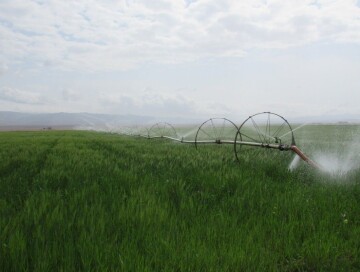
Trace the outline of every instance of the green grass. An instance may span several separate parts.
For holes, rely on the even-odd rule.
[[[204,147],[196,151],[192,145],[178,144],[168,141],[126,137],[113,134],[74,131],[54,132],[7,132],[0,135],[0,271],[49,271],[56,270],[69,271],[90,270],[136,271],[360,271],[360,170],[351,171],[346,177],[333,177],[318,173],[304,165],[292,173],[287,170],[288,162],[268,151],[255,161],[239,163],[234,161],[232,147]],[[301,141],[310,152],[317,144]],[[313,127],[309,127],[307,136],[318,133]]]

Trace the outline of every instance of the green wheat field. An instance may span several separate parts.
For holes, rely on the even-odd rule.
[[[166,140],[151,140],[108,133],[73,131],[0,132],[0,271],[360,271],[360,209],[359,126],[339,126],[309,126],[295,132],[298,146],[315,159],[319,159],[332,173],[321,173],[302,163],[292,173],[288,169],[292,155],[274,150],[267,150],[260,154],[248,152],[240,163],[235,160],[232,146],[205,146],[196,150],[193,145],[176,143]]]

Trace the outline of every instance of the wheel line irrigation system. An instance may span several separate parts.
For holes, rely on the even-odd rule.
[[[308,157],[296,144],[292,127],[286,119],[280,115],[270,112],[262,112],[249,116],[239,127],[233,122],[226,118],[211,118],[202,123],[197,129],[194,141],[184,139],[184,137],[179,137],[175,128],[171,124],[164,122],[156,123],[148,129],[144,128],[144,131],[135,134],[131,132],[124,131],[119,133],[125,135],[143,137],[149,139],[154,139],[161,138],[187,144],[193,144],[197,149],[200,145],[219,144],[233,145],[236,159],[239,161],[240,159],[239,155],[242,148],[263,148],[281,151],[290,151],[298,155],[304,161],[316,169],[323,169],[320,165]],[[225,129],[232,132],[232,136],[226,135]]]

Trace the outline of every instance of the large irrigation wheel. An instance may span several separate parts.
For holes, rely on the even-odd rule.
[[[210,159],[216,157],[217,159],[222,158],[223,161],[229,161],[233,143],[234,143],[234,135],[238,132],[238,127],[233,122],[228,119],[224,118],[211,118],[201,124],[196,134],[195,139],[195,147],[202,150],[202,155]]]
[[[200,145],[215,144],[221,144],[228,145],[233,143],[234,135],[238,132],[238,127],[233,122],[228,119],[224,118],[212,118],[202,123],[197,131],[195,138],[195,146],[197,149]]]
[[[143,137],[148,138],[149,132],[148,128],[141,126],[139,128],[138,126],[135,130],[135,132],[136,130],[135,135],[139,137]]]
[[[171,124],[164,122],[160,122],[155,124],[148,130],[148,137],[151,138],[162,138],[167,137],[171,138],[178,139],[178,137],[177,133],[175,129]]]
[[[269,112],[265,112],[261,113],[255,114],[246,119],[239,128],[236,134],[234,145],[235,154],[238,161],[243,162],[253,162],[256,160],[270,160],[274,162],[279,157],[285,157],[290,160],[292,152],[280,152],[295,144],[295,141],[292,128],[286,119],[277,114]],[[279,149],[277,150],[265,148],[270,145],[278,145]]]

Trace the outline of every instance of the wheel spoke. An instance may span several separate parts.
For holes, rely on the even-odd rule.
[[[223,119],[223,122],[221,127],[219,139],[222,139],[223,134],[225,129],[225,119]]]
[[[260,140],[260,142],[263,142],[263,140],[261,136],[261,134],[258,127],[256,123],[251,116],[251,119],[252,123],[258,134],[258,136]]]
[[[270,135],[270,113],[268,113],[268,116],[266,128],[266,134],[269,135]],[[270,143],[270,139],[269,137],[268,143]]]
[[[258,134],[263,136],[263,142],[260,136],[261,143],[262,142],[269,143],[270,139],[270,138],[274,138],[272,136],[263,132],[261,128],[257,125],[257,124],[253,119],[253,123],[258,133]],[[268,141],[266,140],[267,138],[268,140]]]
[[[212,128],[214,133],[214,137],[215,135],[214,139],[217,139],[217,131],[213,122],[213,119],[211,119]]]
[[[242,136],[244,136],[253,141],[257,143],[261,143],[261,141],[259,141],[241,132],[240,132]]]
[[[211,139],[213,139],[213,137],[209,134],[202,128],[200,130],[204,132],[202,133],[204,133]]]
[[[281,126],[277,129],[273,135],[275,139],[277,137],[278,135],[278,133],[279,135],[281,131],[286,123],[285,121],[284,121]]]

